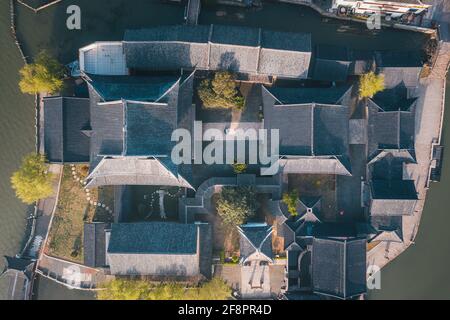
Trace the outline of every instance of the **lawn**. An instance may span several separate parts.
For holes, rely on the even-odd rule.
[[[104,187],[96,188],[87,192],[84,188],[81,182],[87,175],[89,168],[84,165],[78,165],[74,167],[76,175],[74,177],[71,166],[66,165],[63,170],[63,174],[58,202],[49,234],[49,239],[47,251],[49,255],[76,262],[83,263],[83,227],[85,222],[99,221],[108,222],[112,221],[113,217],[112,212],[106,209],[113,208],[113,187]],[[98,206],[98,202],[106,206]]]

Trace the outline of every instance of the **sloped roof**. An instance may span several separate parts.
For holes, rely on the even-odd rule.
[[[173,143],[171,139],[172,132],[177,128],[177,110],[176,106],[170,105],[164,103],[160,104],[148,104],[124,102],[126,120],[124,121],[125,133],[125,145],[124,155],[136,156],[145,155],[152,156],[165,155],[169,155],[172,149]]]
[[[333,81],[345,81],[350,73],[351,69],[352,62],[350,57],[349,52],[346,47],[333,46],[329,45],[318,45],[316,48],[316,52],[314,62],[314,66],[312,74],[312,78],[316,80]]]
[[[107,255],[112,274],[117,275],[144,275],[161,276],[165,277],[170,276],[186,277],[199,275],[200,271],[200,257],[199,242],[201,229],[196,225],[160,222],[151,222],[149,223],[127,223],[113,224],[110,236]]]
[[[106,264],[106,237],[105,230],[111,227],[109,223],[84,223],[83,242],[84,265],[91,267],[104,267]]]
[[[415,124],[415,114],[413,105],[406,111],[385,111],[379,107],[376,103],[369,99],[369,114],[368,127],[369,141],[369,155],[379,150],[387,149],[408,150],[413,154],[414,148]]]
[[[349,108],[341,105],[309,104],[294,104],[276,105],[277,99],[268,91],[263,89],[264,121],[265,128],[269,130],[274,129],[279,129],[280,145],[280,155],[315,156],[326,156],[334,155],[339,156],[347,154],[348,149],[349,113]]]
[[[109,242],[108,253],[120,253],[125,254],[129,253],[146,254],[186,254],[190,255],[197,254],[197,247],[198,227],[194,224],[184,224],[164,222],[148,222],[144,223],[120,223],[112,224],[111,234]]]
[[[402,221],[403,220],[402,216],[372,216],[370,219],[371,225],[378,233],[373,237],[371,241],[399,242],[403,242]]]
[[[127,30],[124,39],[124,49],[128,67],[132,68],[156,70],[192,69],[221,70],[227,69],[237,72],[274,75],[283,77],[306,78],[309,66],[311,51],[311,36],[306,34],[266,31],[260,29],[232,26],[217,25],[205,26],[180,26],[163,26],[142,30]]]
[[[44,99],[44,149],[47,157],[50,162],[64,162],[68,163],[89,161],[89,147],[90,141],[89,137],[84,134],[82,130],[90,128],[89,99],[66,97],[50,97]]]
[[[366,244],[367,242],[365,238],[346,238],[342,239],[332,238],[314,238],[312,248],[312,267],[313,291],[316,293],[343,299],[350,298],[363,294],[367,291],[366,284]]]
[[[409,111],[415,104],[417,98],[413,97],[409,97],[409,89],[401,84],[393,88],[386,89],[378,93],[371,99],[378,107],[384,111]]]
[[[416,162],[409,152],[405,151],[390,150],[388,151],[383,151],[379,154],[373,159],[369,163],[369,167],[372,180],[402,180],[403,178],[404,165],[410,163]]]
[[[402,84],[408,87],[415,88],[419,83],[419,77],[423,66],[423,62],[420,53],[411,51],[400,52],[386,51],[379,51],[375,52],[377,71],[385,75],[385,84],[386,88],[392,88]]]
[[[314,103],[321,104],[329,104],[334,105],[339,103],[347,92],[351,89],[351,85],[336,85],[338,86],[326,87],[302,87],[300,88],[284,87],[275,86],[271,87],[264,87],[265,90],[269,91],[272,96],[276,99],[275,103],[276,105],[291,104],[310,104]]]
[[[166,166],[160,159],[156,158],[117,157],[119,158],[104,157],[90,174],[87,179],[89,181],[87,185],[88,188],[105,185],[150,185],[173,186],[192,188],[191,184],[182,176],[178,172],[178,167],[174,168]]]
[[[331,156],[329,157],[295,157],[283,158],[278,161],[281,171],[284,174],[294,173],[301,174],[326,174],[337,175],[352,176],[351,168],[347,161],[346,157],[339,157]]]
[[[179,77],[167,76],[154,77],[138,76],[110,76],[88,75],[89,79],[89,84],[93,86],[94,90],[99,94],[103,101],[115,101],[123,99],[126,100],[149,102],[153,102],[158,100],[178,81]]]
[[[272,251],[272,235],[271,237],[273,231],[272,226],[265,224],[260,224],[250,223],[252,224],[241,225],[238,229],[240,236],[240,255],[243,262],[253,254],[256,253],[260,253],[264,255],[267,259],[272,260],[273,256]]]
[[[122,100],[116,103],[98,104],[101,98],[93,89],[89,88],[90,98],[90,103],[91,125],[92,128],[90,150],[91,158],[91,169],[102,159],[101,155],[121,155],[123,151],[124,137],[123,127],[124,121],[124,108]]]
[[[417,202],[417,192],[414,185],[414,181],[410,180],[373,180],[370,185],[371,189],[371,199],[372,197],[370,212],[372,216],[392,216],[409,215],[413,214],[415,206]]]

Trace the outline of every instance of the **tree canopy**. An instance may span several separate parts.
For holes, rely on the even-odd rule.
[[[63,85],[63,77],[64,75],[63,68],[58,61],[51,57],[43,50],[36,58],[34,63],[25,65],[20,71],[21,79],[19,83],[19,87],[23,93],[34,94],[41,92],[44,92],[52,94],[62,89]]]
[[[180,283],[174,283],[174,282],[155,284],[142,280],[115,279],[107,283],[104,290],[97,291],[97,299],[102,300],[225,300],[231,296],[231,288],[221,279],[216,277],[209,281],[195,287],[187,287]]]
[[[240,174],[244,173],[247,169],[247,165],[244,163],[239,163],[235,162],[232,166],[233,166],[234,173],[239,174]]]
[[[46,162],[45,156],[33,153],[24,157],[22,164],[18,171],[14,172],[11,178],[12,186],[16,193],[16,196],[26,204],[31,204],[40,199],[46,198],[53,193],[52,182],[52,175],[47,171],[48,169]]]
[[[235,226],[243,224],[250,218],[254,216],[256,212],[256,195],[254,189],[250,187],[224,187],[217,202],[217,210],[218,214],[226,225],[231,226]]]
[[[237,87],[235,77],[230,72],[222,71],[216,73],[213,80],[206,79],[201,82],[198,89],[198,94],[205,108],[236,108],[243,109],[245,102]]]
[[[378,75],[373,72],[370,72],[365,74],[360,77],[359,88],[359,94],[361,98],[371,98],[377,93],[384,90],[385,89],[384,76],[385,75],[380,74]]]
[[[298,191],[295,189],[288,193],[284,193],[283,196],[282,200],[284,204],[286,204],[288,208],[288,212],[289,212],[292,217],[293,215],[293,217],[298,215],[297,208],[297,201],[299,200]]]

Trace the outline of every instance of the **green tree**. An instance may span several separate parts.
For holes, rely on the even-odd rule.
[[[288,208],[288,212],[289,212],[291,216],[296,217],[294,216],[298,216],[297,207],[297,203],[299,199],[298,195],[298,191],[295,189],[288,193],[284,193],[283,196],[282,200],[284,204],[286,204]]]
[[[167,283],[153,284],[149,282],[142,280],[121,279],[117,278],[107,283],[104,289],[97,292],[97,299],[100,300],[225,300],[231,296],[231,288],[221,279],[217,277],[196,287],[187,287],[180,283],[171,282]]]
[[[34,63],[25,65],[19,72],[21,76],[21,79],[19,83],[20,88],[23,93],[34,94],[41,92],[44,92],[52,94],[62,89],[64,72],[63,68],[58,61],[51,57],[43,50],[36,58]]]
[[[256,212],[256,195],[254,189],[250,187],[224,187],[217,202],[217,212],[227,226],[235,226],[243,224],[250,218],[254,216]]]
[[[207,108],[235,108],[242,109],[245,104],[245,100],[240,93],[237,87],[235,77],[229,72],[222,71],[216,73],[213,80],[206,79],[201,82],[198,89],[198,94],[203,104]]]
[[[370,72],[365,74],[360,77],[359,86],[359,94],[361,98],[371,98],[377,93],[384,90],[385,89],[384,76],[385,75],[380,74],[378,75],[373,72]]]
[[[141,280],[137,280],[119,279],[118,278],[111,281],[106,284],[104,290],[98,291],[97,295],[97,299],[102,300],[141,300],[148,296],[150,291],[150,284],[146,282]]]
[[[239,163],[235,162],[232,166],[233,166],[234,173],[239,174],[241,174],[245,172],[247,168],[247,165],[243,163]]]
[[[13,173],[11,180],[12,186],[16,193],[17,197],[27,204],[31,204],[40,199],[46,198],[53,193],[52,182],[52,175],[47,171],[48,169],[46,162],[45,156],[33,153],[28,155],[23,159],[22,164],[19,170]]]

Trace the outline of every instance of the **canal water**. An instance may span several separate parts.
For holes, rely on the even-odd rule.
[[[23,64],[11,36],[10,29],[9,1],[0,1],[0,205],[0,273],[4,266],[3,255],[14,255],[19,252],[25,238],[28,212],[28,208],[15,198],[14,193],[10,186],[10,177],[23,155],[34,150],[34,98],[22,95],[18,89],[18,70]],[[0,298],[3,287],[5,283],[0,281]]]
[[[64,1],[37,14],[21,6],[18,7],[18,34],[24,45],[25,54],[32,56],[44,49],[55,55],[65,64],[77,58],[77,49],[94,41],[109,40],[120,40],[126,28],[139,28],[164,24],[183,24],[184,5],[145,0],[115,0],[103,1],[81,0]],[[0,58],[0,110],[1,114],[0,141],[2,149],[0,156],[0,204],[0,255],[18,253],[25,237],[27,209],[16,200],[10,187],[9,178],[21,157],[34,149],[34,118],[33,99],[20,94],[17,89],[18,71],[22,63],[9,34],[9,10],[8,1],[0,1],[0,44],[2,51]],[[339,22],[323,18],[311,9],[299,6],[284,4],[266,3],[262,9],[248,9],[217,6],[204,6],[199,20],[201,24],[223,24],[244,25],[286,31],[312,33],[313,43],[341,44],[360,49],[399,50],[418,50],[422,48],[425,37],[420,34],[388,29],[372,32],[360,24]],[[445,233],[441,229],[450,223],[450,218],[440,206],[445,200],[446,190],[450,190],[450,167],[444,167],[443,182],[433,186],[423,219],[416,246],[404,254],[383,271],[382,290],[370,296],[376,298],[449,297],[450,277],[446,274],[450,260],[450,242],[443,239]],[[65,297],[85,299],[94,296],[74,290],[68,290],[45,279],[39,279],[36,298],[49,299]],[[82,16],[82,31],[69,31],[66,27],[66,7],[73,4],[80,5]]]

